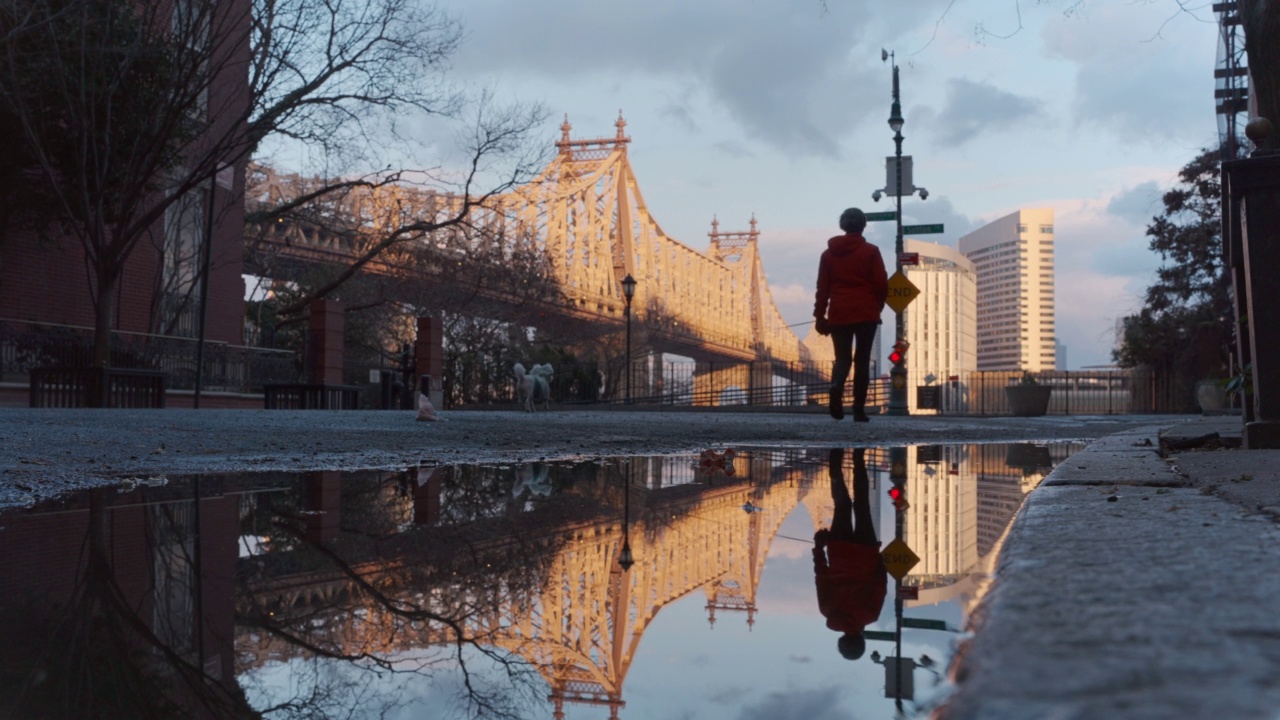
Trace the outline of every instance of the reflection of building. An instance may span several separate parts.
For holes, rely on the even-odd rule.
[[[984,557],[994,548],[1023,501],[1024,497],[1022,470],[1009,467],[1007,460],[1007,450],[1005,445],[981,445],[973,448],[971,458],[971,472],[976,482],[977,500],[979,511],[979,517],[977,537],[979,554]]]
[[[979,370],[1016,370],[1035,371],[1055,369],[1054,241],[1053,210],[1045,208],[1021,210],[1001,218],[961,238],[958,243],[959,251],[974,264],[977,274],[977,362]]]
[[[111,488],[87,492],[72,500],[56,501],[52,511],[9,511],[0,524],[0,608],[7,620],[0,629],[1,704],[16,717],[64,717],[50,708],[92,708],[95,717],[155,717],[155,708],[172,706],[176,716],[197,718],[246,717],[252,715],[234,679],[234,582],[240,507],[236,496],[195,497],[166,488],[147,488],[124,496]]]
[[[951,247],[910,239],[904,241],[905,251],[919,253],[919,265],[904,267],[906,275],[921,293],[905,310],[907,337],[909,343],[908,362],[914,383],[924,385],[926,376],[934,375],[933,384],[944,386],[950,376],[977,370],[975,305],[976,301],[976,277],[973,263]],[[918,409],[915,391],[908,393],[909,410],[914,413]]]
[[[973,569],[980,557],[977,546],[978,504],[968,460],[969,448],[964,446],[918,446],[910,449],[907,467],[908,479],[906,485],[909,505],[904,518],[904,540],[922,560],[909,574],[912,583],[924,587],[952,585]]]

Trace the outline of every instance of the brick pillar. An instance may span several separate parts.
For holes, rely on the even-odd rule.
[[[412,489],[414,501],[414,514],[413,523],[421,525],[432,525],[439,521],[441,514],[441,500],[443,476],[450,471],[445,467],[416,468],[416,478]]]
[[[418,317],[418,328],[415,348],[416,372],[419,377],[424,374],[431,375],[431,386],[428,398],[437,410],[444,409],[442,387],[444,359],[442,325],[441,319],[429,316]]]
[[[735,363],[731,364],[696,361],[694,375],[694,406],[721,406],[724,402],[724,392],[731,387],[736,387],[745,395],[749,394],[751,378],[750,363]],[[740,402],[735,395],[733,402]]]
[[[748,401],[751,405],[766,406],[775,404],[775,399],[773,395],[773,369],[771,361],[756,361],[749,364],[749,382]]]
[[[308,344],[309,348],[308,380],[312,384],[343,385],[344,315],[343,306],[334,300],[319,299],[311,303],[310,310]]]
[[[310,512],[304,516],[304,537],[309,541],[322,544],[330,543],[338,537],[341,518],[341,474],[335,470],[303,473],[303,508]]]
[[[1230,212],[1239,213],[1240,245],[1248,320],[1246,340],[1252,364],[1253,403],[1251,419],[1244,424],[1243,443],[1247,449],[1280,449],[1280,286],[1275,281],[1280,275],[1280,156],[1261,156],[1224,163],[1224,174],[1229,183]]]

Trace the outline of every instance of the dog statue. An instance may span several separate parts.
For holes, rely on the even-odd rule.
[[[551,394],[550,383],[554,375],[554,371],[553,366],[549,363],[544,364],[536,364],[530,369],[529,374],[534,377],[535,381],[534,402],[535,407],[540,400],[543,404],[543,408],[549,410],[550,394]]]
[[[534,375],[530,374],[521,363],[517,362],[513,367],[515,379],[517,400],[523,410],[527,412],[535,412],[534,397],[537,381]]]

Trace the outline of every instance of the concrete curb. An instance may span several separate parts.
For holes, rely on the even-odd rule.
[[[961,644],[951,668],[958,688],[938,714],[951,720],[990,719],[1180,718],[1275,717],[1280,703],[1280,623],[1271,609],[1280,590],[1280,526],[1246,508],[1202,492],[1143,442],[1156,444],[1156,427],[1114,434],[1095,442],[1060,465],[1030,496],[1014,522],[999,559],[994,582],[970,617],[971,638]]]

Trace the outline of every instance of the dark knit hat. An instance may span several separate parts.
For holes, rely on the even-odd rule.
[[[843,211],[840,217],[839,224],[840,229],[847,233],[860,233],[865,229],[867,222],[866,216],[863,211],[857,208],[850,208]]]

